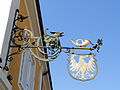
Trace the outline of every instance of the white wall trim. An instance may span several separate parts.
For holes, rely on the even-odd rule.
[[[10,38],[12,29],[13,23],[15,12],[15,10],[19,8],[20,2],[20,0],[12,0],[12,1],[9,14],[7,25],[5,34],[2,47],[1,55],[2,59],[2,63],[0,64],[3,68],[5,65],[6,59],[8,51]]]
[[[4,83],[5,87],[9,90],[12,90],[12,87],[10,83],[7,78],[2,69],[0,69],[0,80]]]

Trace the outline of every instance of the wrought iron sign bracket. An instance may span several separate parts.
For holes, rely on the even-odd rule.
[[[102,39],[98,39],[96,43],[92,43],[91,41],[86,39],[86,40],[79,39],[75,41],[71,40],[70,41],[77,47],[64,47],[62,46],[59,38],[65,35],[64,34],[63,32],[49,32],[51,34],[48,34],[48,30],[49,29],[45,29],[44,32],[44,41],[46,45],[47,46],[42,46],[41,47],[40,42],[42,39],[41,35],[40,37],[34,36],[34,35],[31,30],[30,30],[26,28],[22,28],[16,25],[18,24],[15,23],[19,22],[23,22],[26,18],[27,20],[28,16],[24,16],[20,14],[18,8],[15,12],[15,15],[12,30],[9,45],[8,54],[6,58],[6,63],[4,68],[8,67],[7,66],[7,62],[13,60],[12,55],[20,54],[24,49],[29,49],[29,50],[34,57],[38,59],[36,60],[47,61],[51,61],[55,59],[59,56],[61,52],[65,52],[68,56],[68,71],[70,75],[71,76],[76,79],[79,80],[84,81],[93,79],[97,74],[97,68],[96,59],[93,57],[97,54],[91,52],[96,49],[98,53],[100,48],[100,47],[102,44]],[[75,50],[85,50],[89,52],[87,53],[77,53],[79,52]],[[47,58],[40,57],[37,53],[36,55],[36,51],[43,55],[47,56]],[[11,53],[10,50],[12,49],[14,48],[18,49],[16,51]],[[79,57],[79,61],[78,59],[76,62],[75,57]],[[46,51],[48,52],[44,52],[44,49],[48,50]],[[87,63],[86,59],[89,58],[88,62]],[[88,47],[89,46],[91,47]]]

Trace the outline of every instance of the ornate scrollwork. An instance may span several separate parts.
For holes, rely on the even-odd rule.
[[[23,44],[24,36],[23,38],[24,34],[24,29],[19,27],[15,25],[13,29],[14,31],[12,36],[12,40],[10,41],[12,41],[12,45],[14,45],[18,46]]]
[[[24,37],[23,38],[24,34],[24,29],[17,26],[17,22],[23,22],[27,17],[28,19],[28,16],[24,16],[20,14],[19,15],[19,11],[20,10],[16,9],[14,17],[14,19],[12,28],[10,38],[9,46],[7,54],[5,66],[2,68],[7,67],[7,61],[12,61],[13,57],[12,59],[12,55],[19,54],[22,52],[23,48],[20,47],[23,45]],[[18,48],[19,49],[17,49],[13,52],[11,54],[10,50],[11,52],[11,46],[14,46]]]
[[[62,32],[49,32],[54,35],[49,35],[47,32],[48,28],[46,31],[45,29],[44,40],[45,42],[47,47],[52,47],[47,49],[48,53],[48,57],[51,57],[53,59],[57,58],[61,52],[61,48],[58,47],[61,47],[61,45],[59,37],[62,37],[64,33]],[[56,48],[57,46],[58,48]]]
[[[64,33],[62,32],[49,32],[54,35],[50,35],[46,33],[48,32],[45,32],[49,29],[46,30],[45,28],[44,40],[47,46],[49,46],[53,48],[62,46],[60,44],[59,36],[60,37],[62,37]]]
[[[45,58],[39,57],[39,55],[37,55],[34,51],[33,53],[33,48],[29,48],[33,55],[38,59],[44,61],[49,61],[53,60],[57,58],[61,52],[61,48],[55,48],[57,47],[61,47],[60,41],[59,38],[60,37],[62,33],[56,32],[55,33],[54,31],[54,36],[52,36],[46,33],[46,29],[45,31],[44,40],[46,44],[46,47],[51,47],[49,48],[45,48],[47,49],[47,53],[46,54],[43,50],[44,46],[43,48],[38,46],[40,46],[39,43],[40,39],[41,41],[41,37],[35,37],[31,31],[27,29],[23,29],[28,32],[29,39],[36,39],[36,44],[37,48],[36,49],[41,53],[45,55],[47,55],[48,58],[47,59]],[[31,46],[30,41],[28,46]],[[53,32],[51,32],[52,33],[53,35]]]
[[[97,54],[93,53],[91,53],[92,50],[97,49],[97,52],[99,52],[100,47],[102,44],[102,39],[98,39],[97,42],[98,43],[93,43],[89,40],[85,40],[79,39],[75,42],[72,40],[70,40],[72,43],[76,45],[76,47],[62,47],[59,38],[63,36],[64,33],[62,32],[50,32],[50,34],[47,33],[47,30],[49,29],[45,29],[44,32],[43,41],[45,42],[46,46],[41,46],[40,43],[42,41],[42,37],[40,36],[34,36],[34,35],[31,30],[30,30],[26,28],[17,27],[16,22],[23,22],[24,20],[24,19],[28,18],[28,16],[24,16],[20,14],[18,8],[15,13],[15,15],[12,30],[9,45],[8,53],[7,55],[5,67],[2,67],[6,70],[9,70],[7,66],[7,61],[12,61],[13,59],[12,55],[19,54],[24,50],[22,49],[29,49],[33,56],[39,60],[44,61],[51,61],[55,59],[59,56],[62,51],[66,53],[68,56],[68,71],[70,75],[71,76],[76,79],[79,80],[84,81],[93,79],[97,75],[98,67],[97,69],[96,59],[93,57]],[[91,52],[89,53],[77,53],[73,50],[77,50],[75,49],[88,50]],[[14,48],[18,48],[13,51],[15,52],[10,53],[11,48]],[[90,43],[91,47],[87,47]],[[79,58],[77,61],[75,57],[77,57]],[[47,52],[46,53],[44,49],[46,49]],[[39,55],[42,54],[41,56]],[[47,55],[47,59],[46,57]]]

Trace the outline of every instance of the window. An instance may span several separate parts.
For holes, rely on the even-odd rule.
[[[34,90],[34,82],[35,74],[36,64],[34,60],[34,58],[29,50],[30,49],[25,49],[22,54],[21,61],[20,71],[19,76],[19,81],[18,82],[20,89],[29,90]]]

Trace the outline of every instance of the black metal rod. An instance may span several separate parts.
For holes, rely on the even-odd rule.
[[[72,53],[70,54],[82,55],[96,55],[93,53]]]
[[[54,47],[55,50],[55,48],[64,49],[77,49],[90,50],[94,50],[92,48],[80,47]],[[53,47],[41,46],[11,46],[9,47],[16,48],[39,48],[37,47],[42,48],[51,48]]]

